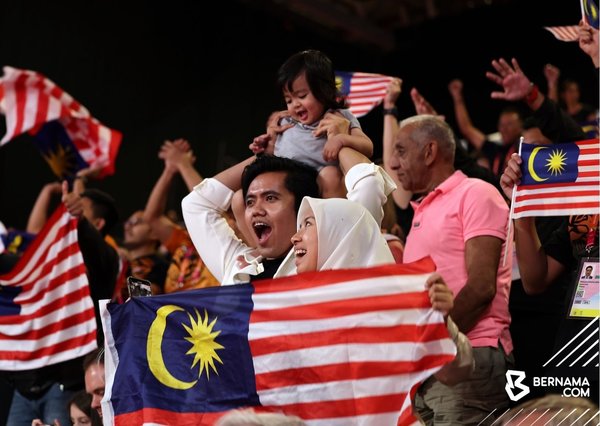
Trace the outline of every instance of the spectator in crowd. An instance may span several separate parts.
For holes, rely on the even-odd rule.
[[[268,156],[262,156],[256,160],[252,157],[220,173],[212,179],[206,179],[185,198],[182,203],[184,218],[195,246],[216,278],[223,284],[234,284],[258,278],[267,278],[288,275],[294,272],[295,268],[289,256],[284,260],[291,247],[290,237],[295,233],[296,212],[302,198],[307,195],[315,197],[319,195],[316,180],[316,170],[295,160]],[[367,208],[380,225],[383,215],[382,206],[393,188],[393,183],[387,174],[361,154],[350,148],[343,148],[339,154],[340,167],[345,174],[349,198],[357,201]],[[222,214],[230,207],[232,195],[242,186],[246,202],[245,219],[247,228],[252,230],[252,242],[249,247],[237,238]]]
[[[456,295],[454,306],[450,313],[460,331],[466,334],[472,346],[477,369],[469,379],[452,387],[447,386],[433,378],[428,379],[417,392],[415,405],[426,424],[442,421],[452,424],[476,424],[482,421],[491,423],[495,420],[493,415],[484,420],[492,410],[506,408],[509,402],[505,390],[505,371],[513,365],[511,336],[509,332],[510,318],[508,311],[508,299],[511,277],[511,259],[503,259],[506,244],[511,253],[512,242],[507,240],[506,229],[508,209],[502,197],[493,186],[478,179],[468,178],[454,167],[455,140],[451,128],[437,117],[424,115],[403,120],[394,139],[394,150],[390,164],[403,188],[421,197],[413,203],[415,213],[405,246],[404,261],[411,262],[426,256],[431,256],[439,272]],[[477,405],[468,403],[477,399]]]
[[[74,426],[101,426],[102,422],[97,413],[91,409],[91,405],[92,397],[84,391],[80,391],[73,396],[68,405],[71,423]],[[35,419],[30,426],[45,426],[45,424],[39,419]],[[55,420],[53,423],[54,426],[61,426],[59,422]]]
[[[86,268],[91,297],[94,302],[97,324],[97,339],[100,345],[104,342],[100,320],[98,300],[111,298],[117,277],[119,265],[119,258],[111,240],[107,240],[109,230],[118,222],[118,215],[114,199],[107,194],[97,189],[85,189],[83,181],[86,174],[81,172],[80,177],[75,180],[72,192],[64,181],[61,188],[63,202],[70,213],[79,218],[78,227],[78,241]],[[33,419],[39,418],[48,423],[56,419],[62,424],[68,424],[69,418],[66,409],[68,401],[78,390],[83,388],[83,374],[80,357],[71,360],[32,370],[7,372],[9,379],[15,389],[8,419],[8,425],[30,425]],[[37,223],[43,226],[48,216],[47,206],[37,202],[31,213],[30,224]]]
[[[169,191],[172,186],[175,176],[179,174],[184,180],[189,190],[201,182],[202,178],[193,166],[195,158],[187,141],[183,139],[172,141],[166,141],[161,148],[159,156],[164,162],[164,170],[154,186],[141,216],[141,220],[149,226],[152,233],[168,251],[170,255],[170,260],[165,279],[163,289],[165,293],[208,287],[218,285],[218,281],[213,276],[194,247],[187,230],[178,225],[164,215]]]
[[[136,278],[150,281],[152,289],[152,294],[160,294],[164,292],[163,289],[168,266],[168,261],[157,251],[161,241],[157,240],[152,231],[151,225],[144,221],[143,216],[144,212],[140,210],[133,213],[124,224],[124,236],[121,249],[121,253],[125,256],[128,266],[126,276],[132,276]],[[123,279],[118,285],[114,295],[122,301],[126,300],[129,296],[126,282]]]
[[[461,134],[473,147],[477,151],[482,153],[487,160],[490,169],[496,176],[500,176],[506,162],[512,153],[517,151],[519,139],[521,135],[522,131],[523,118],[519,109],[513,106],[509,106],[503,109],[499,115],[497,129],[501,136],[501,143],[499,144],[488,140],[486,135],[473,124],[467,108],[463,93],[463,82],[458,79],[451,81],[448,87],[453,100],[456,119],[457,124]]]
[[[85,390],[87,394],[91,396],[91,409],[96,411],[102,419],[102,411],[101,402],[104,396],[105,390],[104,350],[99,348],[84,357],[83,366],[85,378]]]

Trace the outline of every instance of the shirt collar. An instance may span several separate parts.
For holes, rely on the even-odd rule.
[[[415,211],[418,206],[435,198],[439,194],[443,194],[449,192],[456,187],[463,181],[468,178],[461,170],[456,170],[455,172],[426,195],[421,197],[415,201],[411,201],[411,205]]]

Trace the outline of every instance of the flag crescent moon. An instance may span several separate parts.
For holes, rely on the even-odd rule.
[[[534,148],[528,160],[528,170],[531,176],[534,180],[538,182],[542,182],[548,179],[549,178],[540,178],[535,171],[533,166],[535,157],[539,151],[543,149],[547,149],[547,147],[538,147]]]
[[[184,382],[174,377],[168,370],[165,365],[162,353],[162,341],[166,326],[166,319],[172,312],[179,311],[183,311],[183,309],[175,305],[166,305],[157,310],[155,318],[150,327],[147,340],[147,359],[149,367],[152,373],[156,378],[160,382],[164,385],[176,389],[185,390],[194,386],[197,382],[197,380],[190,382]]]

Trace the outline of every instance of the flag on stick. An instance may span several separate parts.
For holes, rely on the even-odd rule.
[[[382,102],[385,96],[387,86],[393,79],[393,77],[377,74],[357,72],[344,72],[338,71],[336,74],[336,84],[341,94],[348,102],[350,111],[357,117],[361,117],[365,115]]]
[[[103,410],[104,420],[117,425],[142,424],[212,425],[214,420],[230,409],[253,406],[262,410],[283,412],[301,417],[310,425],[406,425],[414,423],[411,402],[418,385],[454,358],[456,349],[449,337],[441,313],[432,310],[424,283],[435,267],[429,258],[412,264],[389,265],[366,269],[328,271],[238,285],[216,287],[158,296],[135,298],[122,305],[108,304],[102,315],[107,347],[105,362],[107,384]]]
[[[0,147],[15,137],[28,131],[36,136],[38,146],[53,170],[61,178],[66,177],[85,167],[100,168],[100,177],[114,174],[115,161],[122,137],[121,133],[105,126],[91,116],[88,110],[55,84],[40,73],[4,66],[4,75],[0,80],[0,113],[5,114],[7,132],[0,142]]]
[[[522,175],[521,184],[515,188],[514,201],[511,207],[511,218],[516,218],[532,216],[551,216],[593,214],[598,214],[600,209],[600,147],[598,138],[572,143],[565,143],[550,145],[544,145],[522,144],[521,151],[522,163],[521,167]]]
[[[14,371],[38,368],[83,356],[96,348],[96,323],[93,304],[90,295],[85,267],[77,240],[77,221],[61,205],[54,213],[10,273],[0,276],[0,370]]]

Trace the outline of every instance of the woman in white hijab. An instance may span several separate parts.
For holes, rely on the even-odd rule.
[[[373,267],[379,265],[395,263],[393,256],[381,231],[379,226],[370,213],[360,204],[344,199],[335,198],[323,199],[304,197],[299,209],[297,217],[298,232],[292,237],[293,248],[297,273],[337,269]],[[437,372],[435,376],[439,381],[447,385],[453,385],[467,378],[471,373],[474,365],[471,346],[465,335],[460,332],[448,316],[447,321],[448,330],[457,347],[457,355],[454,361]],[[439,274],[433,273],[426,281],[432,308],[441,312],[446,318],[453,305],[453,294]]]

